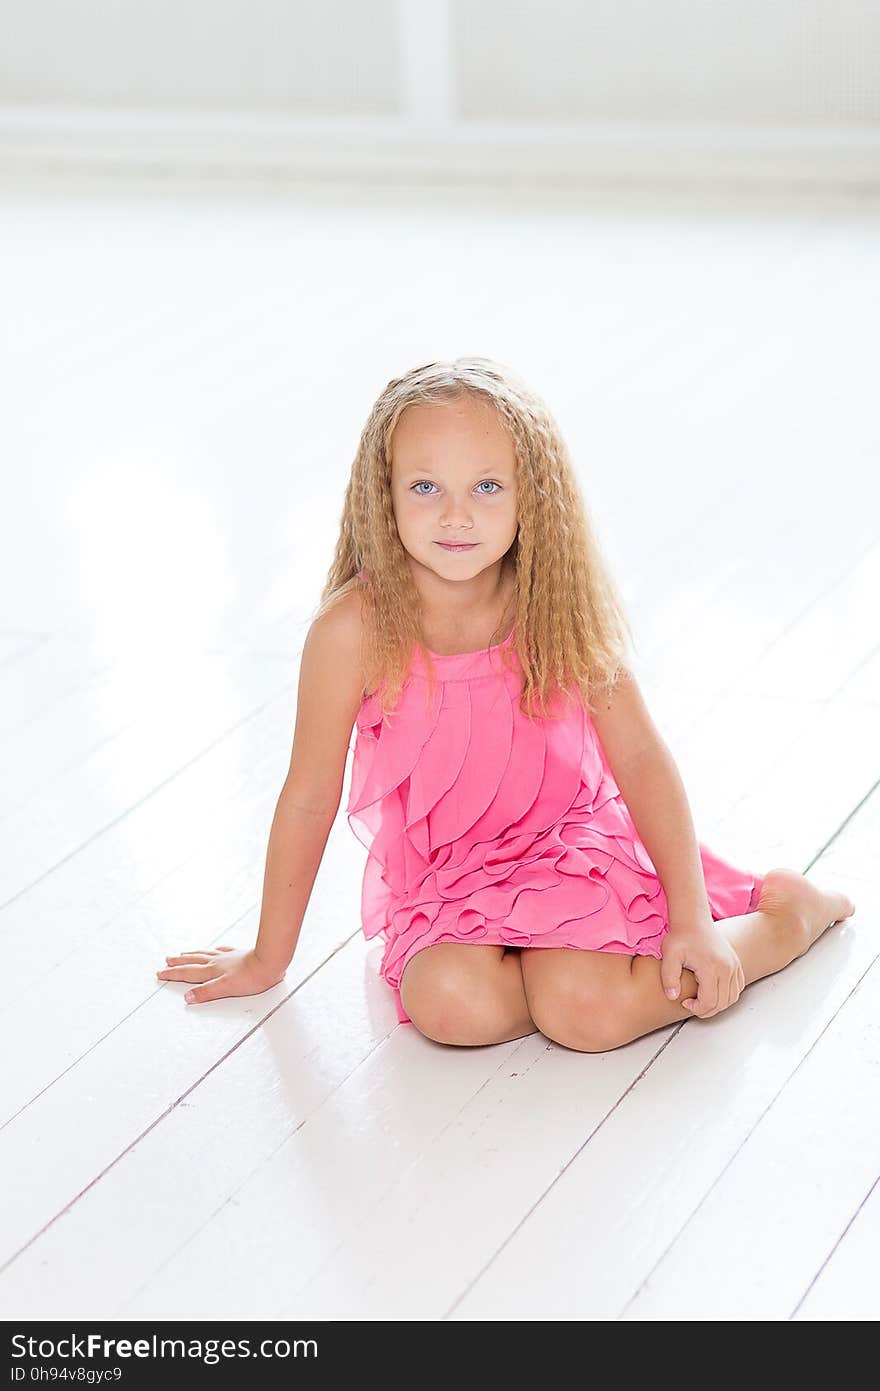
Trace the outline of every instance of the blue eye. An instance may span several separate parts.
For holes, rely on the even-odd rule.
[[[415,491],[423,486],[433,487],[434,485],[429,480],[423,480],[413,485],[411,491]],[[481,480],[477,487],[481,487],[485,483],[489,484],[494,489],[500,489],[501,485],[493,480]],[[493,496],[495,493],[484,493],[483,496]],[[428,496],[431,494],[417,493],[418,496]]]

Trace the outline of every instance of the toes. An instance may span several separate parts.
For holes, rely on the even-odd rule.
[[[845,894],[834,894],[830,896],[830,907],[831,911],[834,915],[833,921],[838,921],[852,915],[855,910],[852,902]]]

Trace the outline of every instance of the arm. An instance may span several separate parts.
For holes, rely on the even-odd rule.
[[[625,767],[623,779],[615,778],[641,838],[656,869],[665,893],[671,921],[705,914],[709,908],[698,845],[690,807],[677,765],[667,746],[662,742]]]
[[[363,678],[360,650],[361,635],[360,600],[356,597],[344,600],[312,624],[304,645],[300,670],[296,720],[290,766],[273,818],[266,860],[260,920],[255,955],[269,967],[283,973],[292,958],[324,849],[339,807],[351,734],[362,696]]]
[[[293,957],[301,928],[335,815],[311,812],[297,804],[289,791],[282,790],[274,814],[267,850],[259,925],[254,955],[272,973],[280,979]]]
[[[267,850],[259,928],[255,946],[248,951],[222,946],[165,958],[169,965],[157,974],[162,979],[197,983],[184,997],[188,1002],[259,993],[280,982],[292,957],[327,841],[339,807],[351,734],[362,695],[360,600],[355,596],[344,600],[313,622],[303,647],[299,677],[296,720],[290,766],[275,809]]]
[[[661,983],[670,999],[678,998],[682,968],[692,969],[698,983],[698,997],[681,1002],[692,1013],[705,1018],[736,1001],[745,984],[741,963],[730,943],[715,926],[707,896],[699,848],[686,794],[676,763],[652,721],[633,675],[628,670],[593,720],[612,773],[637,830],[655,866],[667,899],[668,925],[662,948]]]
[[[634,676],[628,670],[593,721],[612,773],[642,841],[656,869],[666,896],[671,918],[707,913],[708,904],[697,839],[684,786],[674,759],[649,714]]]

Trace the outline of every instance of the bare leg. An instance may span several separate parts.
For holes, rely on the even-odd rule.
[[[503,982],[507,1013],[498,1037],[489,1041],[499,1042],[509,1041],[538,1032],[537,1027],[531,1017],[524,989],[519,952],[505,950],[499,968]]]
[[[795,871],[775,868],[766,874],[757,908],[752,913],[719,920],[715,924],[735,949],[742,965],[746,985],[782,969],[808,950],[827,928],[856,911],[854,905],[846,894],[821,890]],[[697,997],[697,983],[693,972],[684,969],[681,978],[681,992],[678,1001],[669,1001],[663,992],[660,979],[660,961],[651,957],[632,957],[630,961],[632,980],[635,987],[633,1009],[627,1041],[666,1024],[694,1017],[680,1002]]]
[[[471,945],[456,943],[438,943],[415,954],[406,965],[400,983],[401,998],[408,1015],[421,1033],[438,1042],[467,1046],[478,1046],[510,1041],[537,1032],[525,995],[519,952],[499,945]]]
[[[522,974],[531,1016],[541,1031],[556,1042],[581,1051],[609,1051],[666,1025],[697,1017],[681,1003],[698,995],[696,978],[691,970],[682,970],[680,999],[671,1002],[665,995],[660,978],[661,961],[651,956],[630,957],[620,953],[548,948],[524,952]],[[715,926],[728,938],[740,959],[746,985],[779,970],[807,951],[827,927],[855,911],[847,895],[819,890],[795,870],[781,869],[767,871],[756,911],[717,921]]]

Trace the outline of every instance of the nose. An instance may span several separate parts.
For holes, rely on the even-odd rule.
[[[460,527],[471,528],[472,522],[468,509],[463,505],[450,501],[443,511],[441,518],[441,524],[456,529]]]

